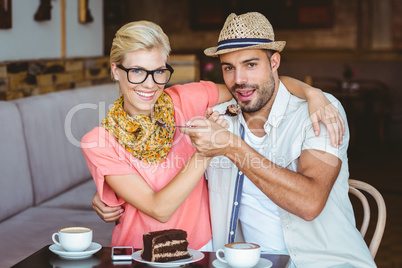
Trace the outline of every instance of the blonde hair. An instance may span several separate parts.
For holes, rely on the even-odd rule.
[[[162,51],[167,61],[171,50],[169,40],[167,36],[163,31],[160,26],[152,22],[143,20],[129,23],[123,26],[117,31],[114,39],[113,40],[112,46],[110,54],[110,63],[121,64],[124,59],[125,55],[130,52],[136,51],[142,49],[147,49],[160,48]],[[113,73],[112,76],[113,79]]]

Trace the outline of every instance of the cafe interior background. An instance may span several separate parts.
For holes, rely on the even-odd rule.
[[[276,40],[286,40],[287,44],[283,52],[279,73],[299,79],[334,95],[340,99],[347,113],[351,134],[349,149],[350,173],[352,178],[368,182],[378,189],[385,199],[388,214],[384,237],[376,258],[379,267],[402,267],[402,214],[398,206],[402,200],[402,182],[398,168],[402,162],[402,82],[400,78],[402,67],[402,1],[398,0],[247,0],[205,0],[201,1],[179,0],[166,1],[154,0],[0,0],[0,100],[6,101],[64,90],[71,90],[92,85],[110,83],[109,53],[114,33],[125,23],[136,20],[149,20],[159,24],[170,38],[172,53],[170,63],[176,69],[171,84],[203,80],[222,82],[218,60],[204,57],[202,50],[216,44],[219,32],[228,14],[232,12],[239,14],[249,11],[257,11],[265,14],[275,28]],[[362,214],[356,207],[357,219]],[[369,238],[374,228],[369,228]]]

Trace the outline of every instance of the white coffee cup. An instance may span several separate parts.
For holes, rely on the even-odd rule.
[[[67,251],[72,252],[79,252],[84,251],[91,245],[93,234],[92,229],[85,227],[68,227],[60,229],[57,233],[53,233],[52,238],[53,242],[63,248]],[[56,240],[56,236],[58,236],[58,241]]]
[[[259,245],[253,243],[243,242],[237,242],[235,243],[226,244],[223,249],[218,249],[216,252],[216,257],[222,262],[226,263],[230,266],[234,268],[245,268],[254,267],[259,262],[261,250]],[[220,254],[222,251],[224,254],[224,258],[221,257]]]

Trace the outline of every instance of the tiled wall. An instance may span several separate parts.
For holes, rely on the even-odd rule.
[[[111,83],[109,57],[96,57],[94,58],[60,59],[50,60],[37,60],[17,61],[0,63],[0,100],[11,100],[25,97],[53,92],[63,90],[89,86],[91,85],[109,83]]]

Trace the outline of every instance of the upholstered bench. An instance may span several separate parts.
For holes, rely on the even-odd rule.
[[[0,101],[0,267],[9,267],[48,244],[52,244],[51,235],[59,229],[68,226],[86,226],[92,228],[94,232],[93,241],[109,247],[114,225],[103,222],[92,209],[91,200],[96,190],[95,186],[81,151],[80,142],[83,135],[99,124],[106,114],[109,106],[118,96],[118,92],[114,84],[105,84],[79,89],[75,89],[26,98],[8,102]]]

